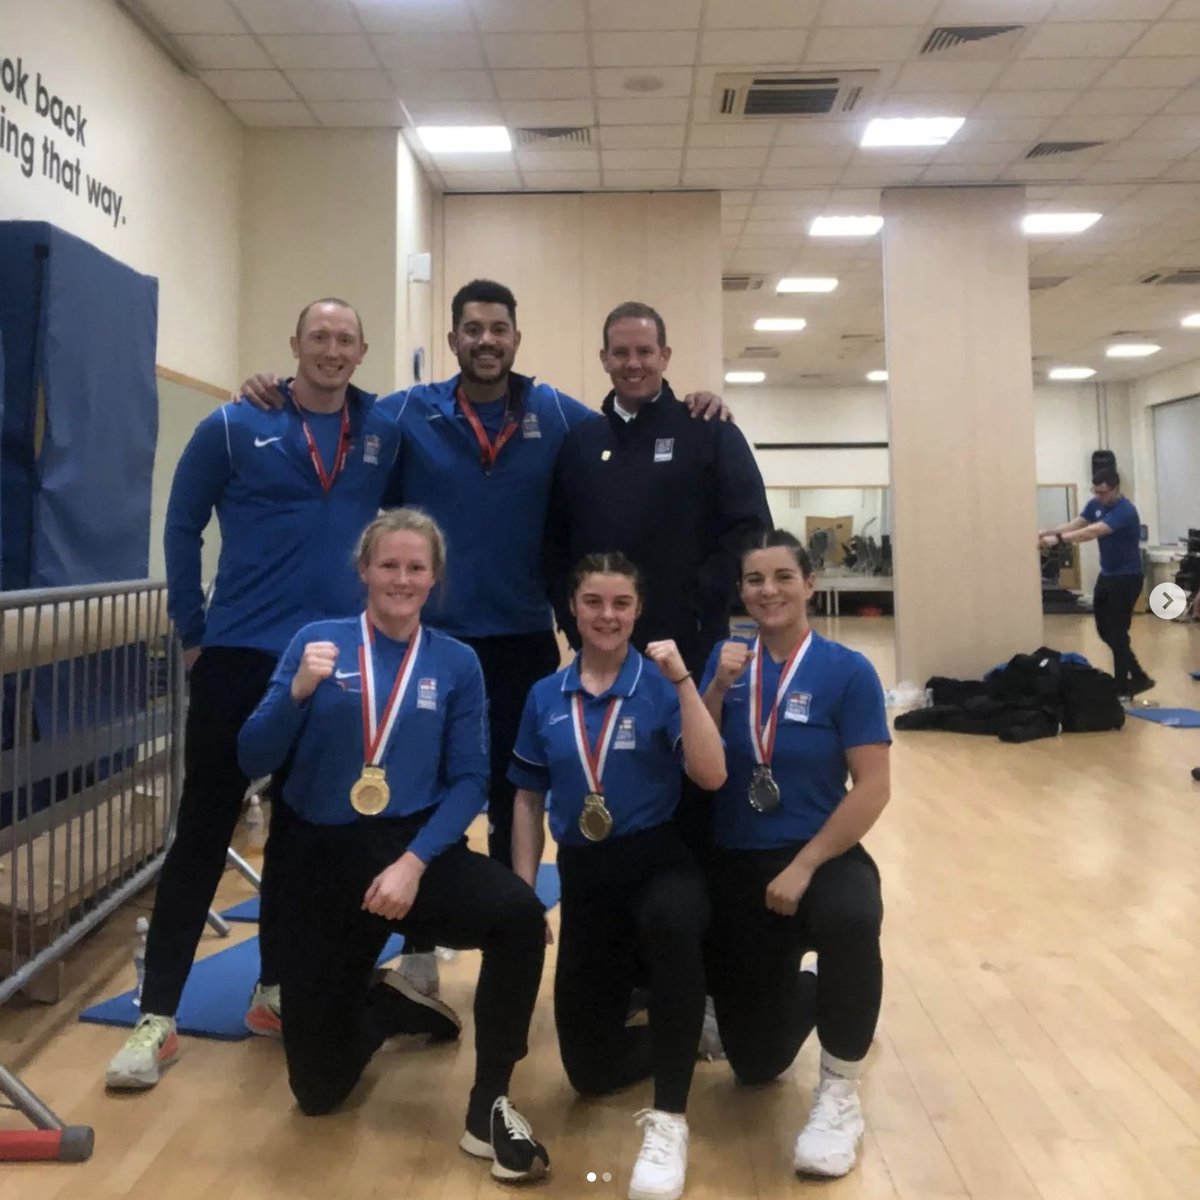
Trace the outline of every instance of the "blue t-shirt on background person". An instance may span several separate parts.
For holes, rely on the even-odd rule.
[[[1106,507],[1094,496],[1083,508],[1081,515],[1089,524],[1102,520],[1113,532],[1098,539],[1101,575],[1142,575],[1143,571],[1140,547],[1140,519],[1136,508],[1128,498],[1121,496],[1113,505]]]

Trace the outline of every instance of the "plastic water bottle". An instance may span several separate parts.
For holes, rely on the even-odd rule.
[[[261,848],[265,842],[266,834],[264,816],[259,795],[255,794],[250,798],[245,817],[245,822],[251,843],[256,848]]]
[[[136,993],[134,1001],[135,1006],[140,1007],[145,974],[145,962],[149,922],[145,916],[136,918],[133,953],[133,959],[136,977]]]

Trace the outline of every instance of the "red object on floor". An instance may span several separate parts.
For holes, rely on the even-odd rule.
[[[64,1129],[16,1131],[0,1131],[0,1162],[27,1161],[46,1161],[79,1162],[90,1158],[93,1147],[94,1136],[91,1127],[75,1126]]]

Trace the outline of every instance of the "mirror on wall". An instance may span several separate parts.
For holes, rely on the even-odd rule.
[[[844,487],[802,487],[770,487],[766,489],[770,509],[775,525],[792,533],[806,546],[818,571],[879,577],[891,575],[891,530],[890,489],[882,486]]]
[[[1076,484],[1039,484],[1037,488],[1037,520],[1039,529],[1055,528],[1072,520],[1078,513]],[[1056,588],[1079,591],[1081,587],[1078,546],[1066,545],[1041,552],[1041,572],[1043,591]]]

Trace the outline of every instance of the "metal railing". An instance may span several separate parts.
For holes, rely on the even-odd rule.
[[[0,594],[0,1005],[54,963],[132,895],[152,882],[161,866],[182,783],[184,676],[180,652],[167,615],[165,584],[146,580]],[[0,1089],[40,1129],[61,1131],[61,1123],[8,1073],[0,1069]],[[76,1147],[90,1139],[64,1139]]]

